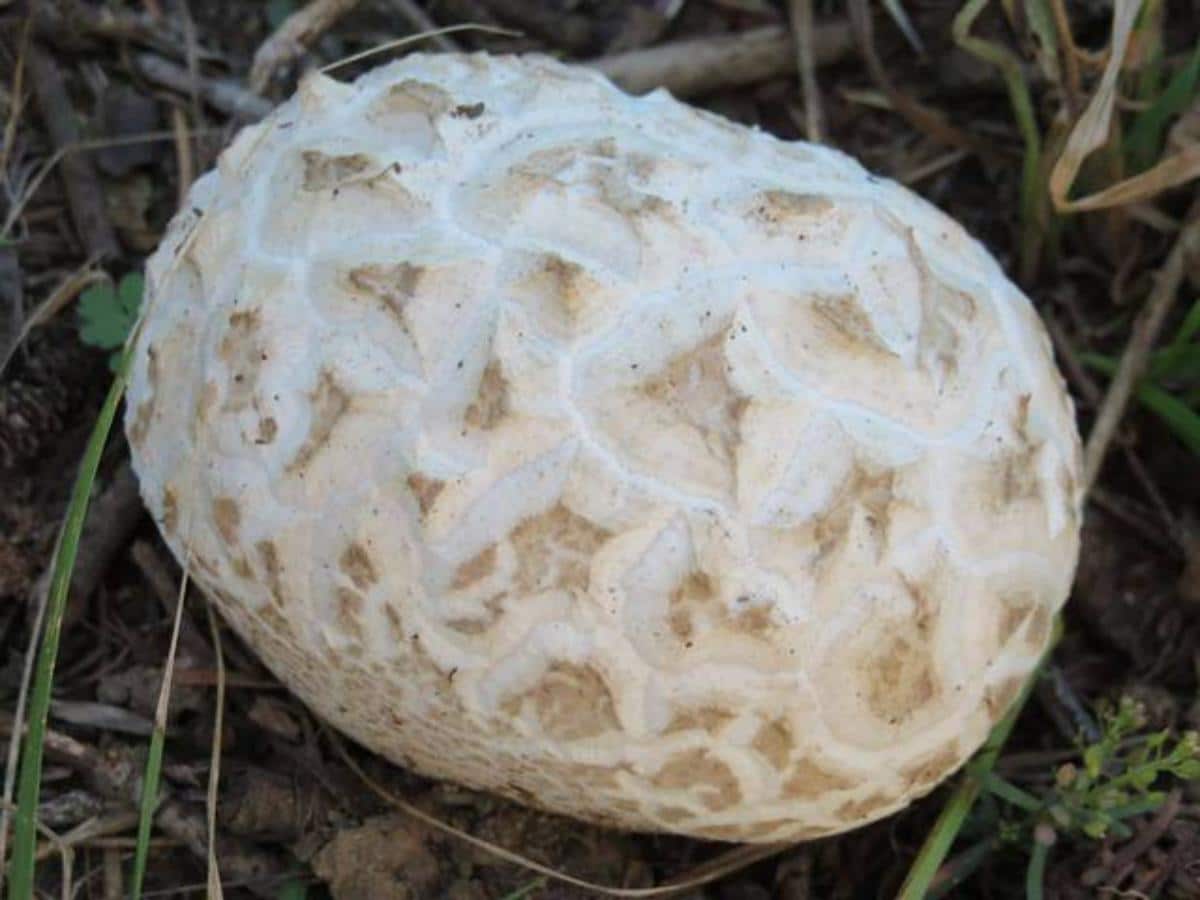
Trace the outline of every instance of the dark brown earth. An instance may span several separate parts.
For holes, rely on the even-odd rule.
[[[114,277],[138,269],[179,202],[181,181],[207,168],[237,127],[236,111],[264,102],[246,93],[253,54],[297,3],[226,0],[0,0],[0,119],[10,123],[0,163],[4,217],[25,203],[0,247],[0,360],[42,302],[90,261]],[[1020,261],[1021,139],[999,71],[954,44],[952,0],[903,0],[925,52],[916,52],[881,4],[870,4],[871,39],[862,28],[814,71],[826,141],[855,154],[871,169],[908,183],[985,240],[1051,324],[1086,436],[1109,384],[1072,360],[1085,350],[1119,356],[1192,207],[1193,186],[1162,192],[1138,205],[1063,219],[1036,261]],[[1039,798],[1051,789],[1056,765],[1076,758],[1076,739],[1093,729],[1095,705],[1130,694],[1143,704],[1147,729],[1200,727],[1197,681],[1200,640],[1200,457],[1136,401],[1127,408],[1088,505],[1082,559],[1061,642],[1003,754],[998,771]],[[227,897],[444,898],[591,897],[435,830],[390,804],[347,765],[337,742],[224,630],[226,682],[217,847]],[[179,573],[136,498],[123,439],[115,436],[105,454],[62,638],[40,816],[60,836],[87,822],[104,827],[72,841],[74,897],[123,897],[135,830],[131,816],[168,643]],[[108,381],[107,352],[84,345],[69,301],[20,342],[0,384],[0,731],[8,742],[37,601],[78,462]],[[465,31],[452,37],[463,48],[538,49],[581,60],[639,46],[789,24],[787,4],[770,0],[428,0],[362,0],[270,78],[263,92],[272,103],[289,94],[300,71],[412,32],[405,9],[419,8],[440,25],[472,21],[521,29],[521,39]],[[360,754],[353,758],[388,791],[463,831],[571,875],[612,886],[650,886],[681,875],[728,848],[680,839],[613,834],[417,778]],[[204,815],[217,674],[202,597],[191,595],[177,663],[164,777],[167,795],[157,818],[146,896],[204,897]],[[1200,787],[1164,778],[1158,787],[1177,790],[1166,807],[1128,820],[1130,834],[1097,840],[1063,829],[1044,877],[1045,897],[1200,897]],[[899,816],[850,834],[789,849],[680,896],[726,900],[893,897],[948,793],[943,789]],[[1019,58],[1049,159],[1099,79],[1110,34],[1111,4],[1096,0],[990,3],[973,31]],[[978,807],[942,875],[968,871],[968,849],[986,844],[992,851],[951,897],[1021,898],[1035,822],[992,800]],[[1174,72],[1200,39],[1200,12],[1192,3],[1153,2],[1126,61],[1119,117],[1126,124],[1152,92],[1138,93],[1157,57]],[[691,98],[703,106],[791,139],[806,136],[805,94],[794,72],[781,71]],[[1029,14],[1067,9],[1079,56],[1081,92],[1072,91],[1064,53],[1048,68]],[[1113,136],[1080,177],[1089,191],[1120,180],[1122,160]],[[1192,258],[1158,343],[1167,341],[1196,297],[1200,260]],[[147,139],[70,154],[37,184],[33,176],[63,143],[116,136]],[[812,2],[818,24],[847,24],[866,2]],[[38,875],[46,896],[59,896],[63,871],[51,844]],[[1196,405],[1200,371],[1172,390]],[[151,74],[182,72],[173,88]],[[1196,140],[1185,121],[1175,139]]]

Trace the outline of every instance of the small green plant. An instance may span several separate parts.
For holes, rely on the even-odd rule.
[[[84,291],[79,300],[80,338],[87,345],[110,351],[109,367],[115,371],[121,355],[120,351],[138,317],[144,291],[144,278],[141,273],[133,272],[125,275],[115,286],[110,283],[97,284]]]
[[[1098,741],[1080,744],[1078,760],[1057,767],[1051,787],[1035,794],[991,772],[984,778],[984,789],[1001,803],[995,823],[996,844],[1031,847],[1025,882],[1027,900],[1041,899],[1043,876],[1051,849],[1059,839],[1101,840],[1109,836],[1127,840],[1133,833],[1126,820],[1155,811],[1166,799],[1165,785],[1172,779],[1189,781],[1200,777],[1200,735],[1193,731],[1174,738],[1170,731],[1142,732],[1146,724],[1141,706],[1125,698],[1118,705],[1100,709],[1101,736]]]

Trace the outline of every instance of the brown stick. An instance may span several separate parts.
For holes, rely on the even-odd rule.
[[[77,621],[84,612],[84,603],[97,587],[114,559],[128,541],[141,520],[143,509],[134,473],[128,463],[124,463],[115,473],[109,485],[90,506],[81,537],[72,576],[66,619],[68,623]],[[49,568],[39,580],[37,591],[45,590],[51,574]]]
[[[245,89],[238,80],[224,78],[199,78],[198,85],[201,98],[211,107],[237,120],[244,122],[253,122],[265,117],[274,107],[269,101]],[[190,76],[186,69],[154,54],[142,53],[136,59],[137,68],[147,79],[183,95],[189,95],[192,88]]]
[[[261,94],[268,85],[275,72],[298,57],[339,19],[358,4],[360,0],[313,0],[309,4],[293,13],[264,41],[255,54],[248,80],[251,91]]]
[[[74,770],[91,790],[110,801],[135,809],[139,807],[142,784],[142,767],[132,754],[111,751],[103,753],[62,733],[47,729],[44,744],[47,757]],[[279,880],[285,875],[284,863],[275,856],[245,841],[225,839],[222,854],[224,873],[231,881],[244,882],[255,895],[275,898]],[[195,805],[174,799],[164,788],[154,819],[156,825],[168,836],[182,843],[201,860],[207,859],[207,828],[203,814]],[[9,713],[0,713],[0,733],[10,733],[15,726]]]
[[[1200,248],[1200,200],[1191,209],[1188,223],[1181,231],[1165,262],[1159,271],[1150,295],[1134,323],[1131,335],[1104,400],[1099,409],[1083,451],[1083,485],[1086,491],[1095,482],[1131,397],[1167,316],[1177,297],[1189,260]]]
[[[179,33],[171,27],[172,21],[169,17],[157,18],[146,12],[115,8],[113,4],[96,5],[75,0],[42,0],[31,4],[35,13],[34,26],[40,38],[64,49],[74,50],[94,48],[96,40],[109,40],[152,48],[180,59],[185,55],[184,41]],[[201,54],[206,59],[216,58],[216,54],[205,49]]]
[[[767,26],[735,34],[683,40],[595,59],[585,63],[603,73],[627,91],[638,95],[662,86],[678,97],[695,96],[721,89],[741,86],[796,73],[797,56],[790,30],[782,26]],[[853,52],[854,42],[849,23],[831,22],[816,25],[813,30],[814,65],[827,65],[845,59]]]
[[[804,103],[804,109],[806,138],[812,142],[821,142],[824,129],[821,96],[816,77],[816,66],[814,56],[814,25],[812,0],[789,0],[789,8]]]
[[[99,258],[112,259],[120,256],[120,249],[115,233],[107,215],[103,193],[90,157],[86,154],[66,152],[61,162],[60,170],[65,184],[68,203],[75,228],[89,255]],[[32,83],[38,110],[56,150],[67,150],[80,142],[80,136],[75,115],[57,65],[36,47],[31,47],[28,59]]]

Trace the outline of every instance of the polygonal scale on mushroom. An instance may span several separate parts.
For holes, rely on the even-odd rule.
[[[540,58],[415,54],[345,84],[314,74],[266,120],[243,131],[201,180],[149,264],[146,309],[130,383],[127,428],[145,498],[172,549],[265,663],[317,713],[371,749],[413,769],[603,824],[741,841],[789,840],[839,832],[891,813],[932,788],[977,748],[1039,659],[1073,576],[1079,536],[1079,444],[1069,401],[1036,312],[984,248],[933,206],[832,149],[783,141],[678,103],[663,92],[632,99],[594,73]]]

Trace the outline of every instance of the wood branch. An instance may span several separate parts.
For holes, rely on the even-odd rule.
[[[70,102],[58,65],[36,47],[31,47],[28,57],[32,85],[39,113],[55,148],[64,153],[60,166],[72,219],[77,232],[89,255],[102,259],[114,259],[121,255],[120,247],[107,213],[103,191],[91,159],[87,154],[73,151],[81,141],[75,111]]]
[[[97,588],[117,555],[127,544],[141,520],[143,509],[135,475],[127,461],[117,469],[108,485],[89,507],[79,544],[72,576],[67,610],[65,615],[67,624],[79,620],[85,609],[85,602]],[[48,568],[36,585],[34,592],[47,590],[52,571]]]
[[[186,56],[185,38],[174,28],[171,17],[157,18],[144,11],[118,8],[115,4],[92,4],[74,0],[41,0],[33,4],[36,14],[34,26],[39,38],[64,49],[75,51],[93,49],[100,40],[127,43],[149,48],[179,59]],[[216,59],[218,54],[200,47],[197,54],[203,59]]]
[[[110,801],[134,810],[139,807],[142,784],[143,763],[132,753],[119,746],[102,752],[63,733],[47,729],[44,744],[47,758],[73,769],[92,791]],[[219,850],[223,873],[229,880],[242,883],[257,896],[272,898],[277,897],[279,883],[287,874],[286,864],[280,857],[245,841],[225,838]],[[176,799],[164,788],[154,819],[155,824],[163,833],[180,842],[202,861],[208,859],[207,828],[203,807]],[[0,733],[10,733],[15,726],[10,713],[0,713]]]
[[[1188,224],[1183,228],[1167,258],[1157,275],[1151,294],[1134,322],[1132,332],[1107,393],[1099,409],[1083,450],[1083,486],[1086,491],[1094,484],[1107,453],[1167,316],[1177,297],[1189,264],[1200,254],[1200,201],[1196,201],[1191,211]]]
[[[295,60],[340,18],[359,4],[360,0],[313,0],[310,3],[293,13],[264,41],[255,54],[248,80],[249,86],[253,92],[261,94],[269,84],[275,73],[284,66]]]
[[[197,85],[202,100],[214,109],[241,122],[253,122],[265,117],[274,106],[271,102],[247,90],[240,81],[230,78],[217,78],[201,77]],[[144,77],[153,82],[183,95],[189,95],[191,91],[191,77],[185,68],[154,54],[142,53],[136,59],[137,68]]]
[[[790,30],[782,26],[767,26],[740,33],[675,41],[644,49],[599,58],[584,63],[602,72],[627,91],[639,95],[662,86],[678,97],[689,97],[796,73],[797,55]],[[817,24],[813,30],[814,65],[827,65],[847,58],[854,50],[854,39],[849,23],[839,21]]]

